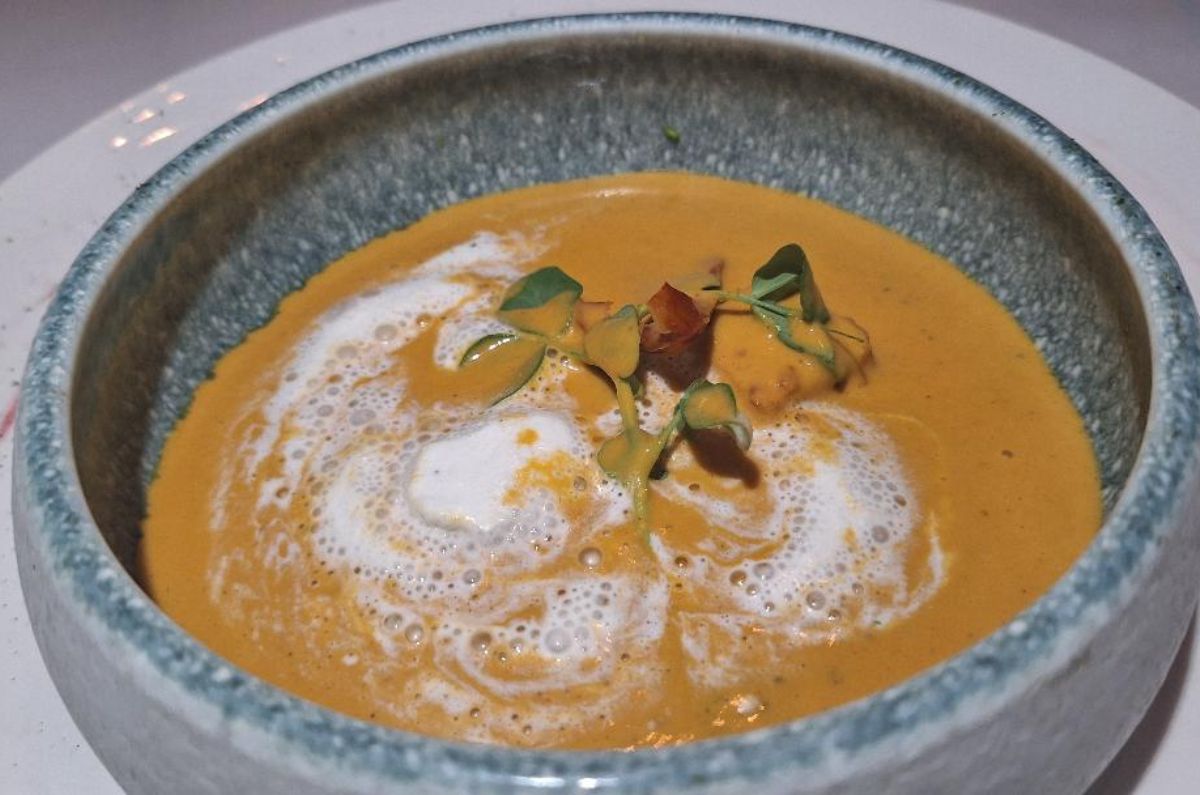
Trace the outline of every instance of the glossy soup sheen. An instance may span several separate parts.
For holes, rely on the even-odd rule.
[[[449,738],[532,746],[626,748],[686,742],[798,718],[878,691],[945,659],[994,631],[1048,589],[1088,544],[1100,523],[1099,476],[1083,424],[1029,339],[996,301],[942,259],[892,232],[819,202],[746,184],[686,174],[660,173],[599,178],[519,190],[455,205],[349,254],[284,301],[276,318],[223,358],[168,441],[150,495],[141,554],[142,577],[154,599],[190,633],[239,666],[304,698],[363,719]],[[869,330],[874,355],[861,376],[835,390],[821,365],[783,346],[744,309],[723,303],[706,337],[676,359],[648,357],[643,424],[656,430],[681,388],[679,369],[729,382],[756,430],[748,455],[719,438],[696,435],[671,451],[665,478],[651,485],[650,539],[638,533],[624,493],[595,466],[594,451],[615,426],[613,390],[603,375],[555,354],[524,389],[490,409],[485,404],[498,376],[455,366],[470,340],[496,328],[494,309],[505,288],[523,273],[553,263],[584,284],[584,298],[640,304],[663,284],[720,257],[726,288],[746,287],[755,269],[788,241],[804,246],[827,304]]]

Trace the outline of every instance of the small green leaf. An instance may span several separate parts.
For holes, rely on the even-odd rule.
[[[810,355],[817,359],[836,376],[835,361],[835,349],[827,331],[818,323],[806,323],[800,319],[774,313],[755,306],[752,311],[762,322],[774,331],[778,340],[788,347],[799,352]]]
[[[548,337],[554,337],[565,331],[572,321],[574,307],[582,292],[582,285],[554,265],[537,270],[521,279],[509,288],[499,308],[499,317],[518,329]]]
[[[698,379],[689,385],[680,397],[679,404],[684,423],[687,427],[699,429],[709,428],[731,420],[737,413],[736,399],[732,389],[727,383],[714,383],[704,379]]]
[[[597,453],[597,460],[602,469],[609,475],[627,484],[636,479],[647,477],[656,464],[663,448],[655,436],[638,427],[629,432],[622,432],[604,442]]]
[[[499,308],[502,312],[515,310],[536,308],[544,305],[552,299],[566,292],[577,299],[582,293],[582,285],[556,266],[548,266],[533,272],[513,284],[506,293],[505,297]]]
[[[614,314],[602,320],[591,328],[584,337],[584,351],[591,362],[615,379],[629,379],[635,373],[640,357],[641,335],[640,319],[636,307],[627,304]]]
[[[608,476],[618,480],[624,480],[629,459],[631,446],[629,437],[624,434],[620,434],[604,441],[598,450],[596,456],[597,463]]]
[[[677,129],[669,125],[664,125],[662,128],[663,135],[666,140],[673,145],[678,145],[681,141],[681,134]]]
[[[684,393],[680,400],[680,410],[683,421],[686,427],[699,430],[712,429],[723,429],[731,434],[741,450],[749,449],[752,438],[752,430],[748,419],[739,412],[733,390],[727,383],[713,383],[702,379],[693,383]]]
[[[540,339],[512,334],[492,334],[479,339],[467,349],[460,361],[460,367],[474,367],[491,368],[503,373],[491,405],[498,403],[518,391],[534,377],[543,362],[548,345]]]
[[[800,282],[798,274],[785,272],[777,274],[768,278],[759,278],[756,272],[751,293],[754,297],[766,299],[775,292],[783,295],[793,294],[783,290]]]
[[[799,293],[804,320],[808,322],[826,322],[831,316],[822,299],[805,254],[799,245],[792,243],[781,247],[770,260],[756,271],[752,279],[752,295],[756,298],[777,302],[781,302]]]
[[[459,362],[459,368],[473,363],[495,349],[516,339],[517,335],[509,333],[498,333],[485,336],[474,342],[463,354]]]
[[[779,248],[766,263],[756,270],[752,278],[752,295],[758,298],[780,301],[798,292],[809,269],[807,258],[801,247],[793,243]]]

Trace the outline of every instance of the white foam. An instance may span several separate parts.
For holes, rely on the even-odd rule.
[[[751,624],[775,630],[787,645],[795,646],[826,641],[853,628],[882,628],[919,608],[942,585],[944,563],[935,527],[926,523],[895,446],[882,430],[861,414],[824,404],[808,403],[791,419],[758,431],[751,456],[758,462],[773,505],[769,520],[750,524],[733,523],[744,507],[688,488],[679,482],[663,482],[673,498],[692,504],[713,522],[747,541],[745,553],[725,561],[709,555],[693,562],[694,575],[710,593],[714,611],[690,613],[680,619],[684,647],[695,661],[692,676],[707,683],[736,681],[746,662],[738,657],[736,640]],[[925,532],[929,539],[924,578],[910,592],[907,569],[913,537]],[[664,565],[679,553],[666,538],[655,549]]]
[[[488,231],[480,231],[464,242],[448,249],[423,262],[414,269],[414,275],[421,277],[457,277],[465,274],[477,277],[485,277],[510,281],[519,276],[523,266],[535,259],[546,249],[536,233],[532,238],[518,233],[501,235]]]
[[[238,457],[245,461],[248,473],[253,471],[273,449],[282,432],[285,415],[314,393],[323,390],[331,374],[356,379],[372,378],[390,367],[393,352],[411,343],[434,319],[451,314],[451,310],[467,303],[479,315],[483,306],[496,301],[499,294],[483,295],[464,276],[470,276],[509,281],[519,276],[522,267],[541,252],[542,245],[516,234],[502,236],[483,231],[416,266],[409,277],[351,297],[328,310],[313,325],[313,330],[298,344],[271,399],[262,408],[266,422]]]
[[[503,525],[518,521],[520,508],[509,499],[522,473],[537,462],[548,466],[557,453],[577,459],[586,455],[569,418],[546,412],[509,415],[486,421],[468,431],[426,444],[417,455],[405,483],[411,505],[423,519],[439,527],[489,533],[501,530]]]
[[[524,582],[511,589],[506,599],[486,609],[442,621],[431,640],[438,677],[424,674],[411,678],[395,707],[398,715],[413,719],[421,707],[435,706],[461,726],[465,738],[490,742],[545,741],[564,731],[572,731],[606,711],[611,715],[632,692],[658,686],[663,673],[652,657],[665,629],[667,587],[663,577],[649,583],[627,577],[581,576]],[[586,710],[527,697],[533,693],[602,684]]]

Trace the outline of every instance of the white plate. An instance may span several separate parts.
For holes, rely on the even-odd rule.
[[[851,4],[822,0],[721,0],[702,2],[582,0],[504,0],[435,4],[402,0],[338,15],[261,40],[178,75],[110,111],[61,141],[0,185],[0,257],[5,276],[0,305],[0,470],[11,467],[11,418],[26,352],[40,316],[61,274],[104,219],[137,184],[206,131],[268,95],[333,66],[397,44],[456,29],[526,17],[614,10],[675,10],[722,11],[814,24],[876,39],[951,65],[1018,99],[1059,126],[1097,156],[1147,208],[1182,265],[1194,295],[1200,287],[1200,111],[1114,65],[1057,40],[977,12],[920,0],[862,0]],[[31,635],[9,539],[0,546],[0,793],[117,793],[119,789],[75,727],[49,679]],[[1200,641],[1191,633],[1149,715],[1089,795],[1161,795],[1196,791],[1200,776],[1200,671],[1190,662]],[[11,537],[10,492],[0,488],[0,536]]]

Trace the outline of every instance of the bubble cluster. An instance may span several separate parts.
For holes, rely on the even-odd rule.
[[[762,456],[779,476],[794,470],[794,459],[801,458],[810,470],[805,477],[792,476],[787,488],[780,488],[781,477],[774,478],[772,494],[779,521],[771,523],[771,537],[781,545],[769,560],[752,564],[749,569],[760,590],[751,600],[741,600],[745,607],[801,602],[819,620],[825,605],[813,610],[809,596],[821,595],[829,605],[851,602],[855,582],[900,592],[906,587],[905,564],[907,543],[920,518],[915,499],[890,438],[860,415],[826,406],[805,408],[806,414],[818,413],[820,421],[797,426],[781,425],[764,434]],[[815,454],[820,434],[832,449]]]
[[[683,647],[696,662],[689,674],[711,685],[734,683],[747,662],[734,651],[747,626],[774,627],[790,646],[822,642],[854,628],[878,628],[914,611],[941,586],[943,560],[935,528],[928,527],[894,445],[886,433],[861,414],[824,404],[805,404],[797,415],[756,432],[753,455],[759,463],[772,505],[770,519],[748,525],[736,522],[740,506],[677,484],[667,486],[674,498],[695,505],[708,519],[752,538],[751,553],[733,560],[699,559],[698,573],[722,610],[687,614],[680,622]],[[927,532],[929,540],[924,577],[914,588],[908,573],[913,537]],[[670,561],[673,551],[665,543],[656,549],[661,561]]]
[[[478,420],[446,414],[437,418],[428,414],[420,418],[408,416],[409,434],[394,437],[386,432],[375,438],[363,438],[315,457],[317,476],[306,481],[322,517],[311,536],[318,554],[332,566],[354,570],[365,598],[394,598],[432,610],[443,603],[463,603],[491,579],[504,581],[535,570],[555,560],[567,545],[569,527],[557,495],[547,488],[522,488],[519,503],[505,508],[499,520],[482,531],[438,519],[444,514],[429,514],[428,502],[416,503],[410,490],[417,458],[434,445],[458,438],[468,438],[486,423],[503,423],[506,417]],[[450,466],[442,474],[451,490],[440,498],[453,506],[457,488],[471,488]],[[568,449],[571,459],[578,460],[584,443],[576,439]],[[505,416],[514,424],[531,415],[517,412]],[[373,589],[380,591],[380,597],[365,596]]]
[[[285,461],[294,462],[285,467],[283,484],[290,487],[297,481],[301,463],[311,452],[313,431],[319,428],[341,428],[349,424],[349,415],[356,409],[373,409],[377,415],[386,416],[403,395],[403,384],[399,376],[374,385],[375,395],[365,395],[356,385],[377,380],[394,366],[393,353],[411,342],[428,328],[431,318],[448,311],[471,295],[471,287],[434,277],[415,277],[349,298],[322,316],[313,331],[297,345],[276,390],[261,408],[264,424],[244,442],[241,458],[244,468],[241,477],[253,474],[281,442],[285,449]]]
[[[499,234],[484,230],[478,232],[462,243],[451,247],[420,263],[413,271],[414,275],[421,277],[436,277],[451,280],[469,278],[509,281],[545,251],[546,247],[539,233],[529,236],[518,233]]]
[[[486,610],[477,609],[469,616],[445,620],[438,634],[436,653],[440,668],[461,671],[496,695],[507,699],[549,689],[563,689],[611,679],[621,660],[614,652],[614,642],[627,651],[649,651],[662,637],[666,624],[667,590],[661,579],[648,584],[628,576],[587,575],[517,582],[508,588],[506,596]],[[522,676],[512,665],[531,657],[537,659],[534,676]],[[530,612],[530,605],[542,606],[541,610]]]
[[[706,578],[713,588],[723,586],[730,603],[747,615],[772,614],[797,626],[821,627],[852,613],[872,625],[908,611],[928,594],[928,589],[910,595],[906,564],[910,543],[922,520],[917,500],[890,437],[862,414],[816,402],[802,406],[798,414],[756,432],[753,455],[759,461],[772,503],[771,519],[749,527],[736,526],[739,534],[755,536],[762,542],[757,553],[731,563],[707,565]],[[675,498],[695,505],[711,520],[728,523],[738,515],[739,506],[676,484],[668,487]],[[941,574],[935,537],[930,563],[935,579]],[[863,610],[867,592],[877,595],[870,611]]]

